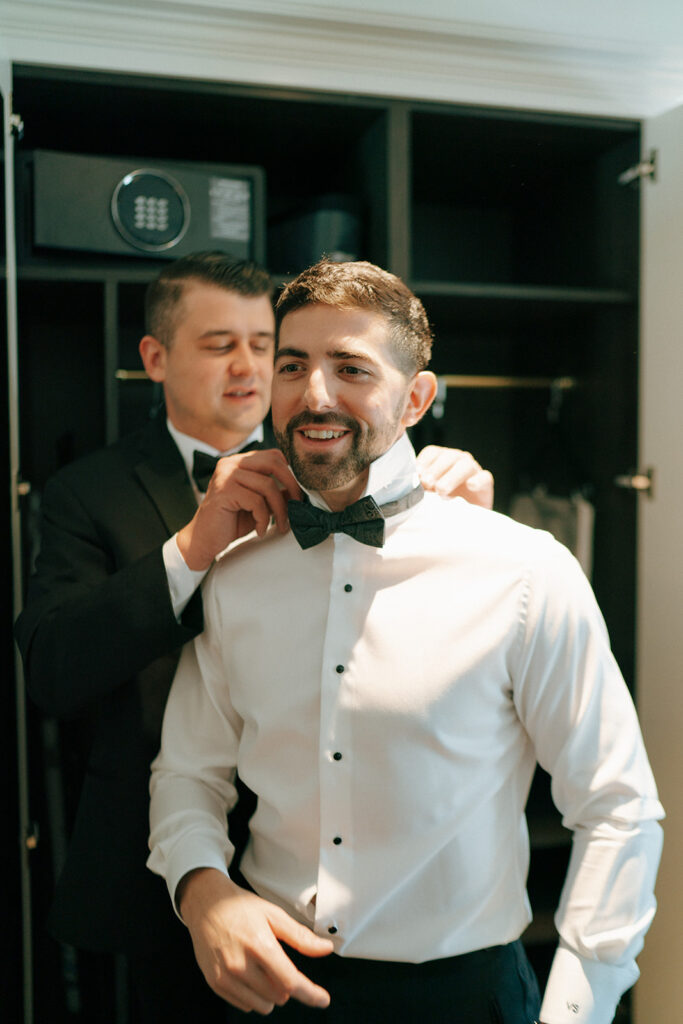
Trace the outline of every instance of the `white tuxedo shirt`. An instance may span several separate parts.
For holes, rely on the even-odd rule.
[[[524,808],[536,760],[552,775],[554,799],[574,837],[570,866],[556,921],[561,939],[544,1000],[542,1019],[553,1024],[607,1024],[621,994],[638,977],[634,960],[654,911],[653,883],[659,856],[661,810],[631,699],[609,648],[606,630],[589,585],[573,556],[550,536],[478,507],[428,494],[413,508],[387,520],[384,548],[370,548],[340,533],[303,552],[290,532],[249,538],[229,549],[203,585],[205,632],[185,648],[167,704],[161,752],[153,765],[149,866],[166,878],[172,897],[182,876],[198,866],[226,870],[233,850],[224,825],[236,768],[259,799],[241,869],[254,889],[324,936],[331,935],[341,956],[418,962],[457,954],[518,939],[531,919],[526,887],[529,847]],[[367,491],[381,504],[405,493],[417,482],[413,449],[405,437],[371,467]]]

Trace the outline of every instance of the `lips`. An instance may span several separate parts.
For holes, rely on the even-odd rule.
[[[256,393],[253,389],[237,388],[224,392],[224,397],[229,398],[237,398],[235,399],[249,398],[255,396]]]

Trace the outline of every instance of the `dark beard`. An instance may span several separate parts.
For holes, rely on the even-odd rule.
[[[356,420],[342,414],[322,414],[300,413],[289,422],[284,432],[274,429],[277,445],[285,456],[297,480],[309,490],[326,491],[341,487],[352,481],[370,465],[382,452],[376,451],[376,437],[374,433],[362,436]],[[294,447],[294,431],[304,424],[319,427],[343,427],[352,432],[351,445],[346,455],[341,458],[322,452],[301,457]]]

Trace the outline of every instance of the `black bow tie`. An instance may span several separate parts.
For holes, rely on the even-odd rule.
[[[360,542],[371,546],[382,547],[384,542],[384,519],[414,506],[423,496],[423,489],[419,485],[414,490],[397,500],[379,507],[371,496],[367,496],[338,512],[331,512],[315,507],[307,501],[288,501],[289,520],[292,531],[300,546],[304,549],[314,546],[323,541],[333,532],[344,532]]]
[[[200,492],[204,493],[207,491],[210,479],[213,474],[217,462],[222,456],[215,456],[196,449],[193,453],[193,459],[192,476]],[[255,441],[242,448],[239,454],[262,448],[261,442]]]

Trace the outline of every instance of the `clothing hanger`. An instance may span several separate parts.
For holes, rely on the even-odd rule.
[[[518,476],[518,492],[529,492],[538,487],[543,487],[549,495],[567,497],[579,494],[589,501],[594,489],[588,474],[577,455],[577,446],[573,443],[571,428],[566,411],[566,394],[571,389],[562,385],[563,377],[549,383],[549,397],[545,412],[545,423],[538,426],[539,440],[520,465]]]

